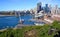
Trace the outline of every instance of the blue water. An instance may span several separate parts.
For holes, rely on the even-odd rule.
[[[21,16],[21,19],[24,19],[24,23],[22,24],[27,25],[34,25],[34,21],[28,21],[34,17],[31,15],[24,15],[26,16]]]
[[[23,25],[35,25],[33,24],[37,21],[28,21],[34,17],[31,15],[25,15],[23,16],[19,16],[19,18],[18,18],[15,16],[5,16],[1,17],[0,15],[0,29],[9,28],[14,27],[19,23],[19,19],[24,19]],[[38,22],[42,24],[45,22]]]
[[[6,17],[0,17],[0,29],[3,29],[8,27],[6,26],[11,27],[15,27],[18,23],[18,18],[17,18],[13,16],[8,16],[10,17],[4,16]]]
[[[0,29],[8,28],[7,27],[8,25],[9,28],[14,27],[18,24],[19,18],[18,18],[14,16],[2,16],[4,17],[0,17]],[[26,15],[24,16],[20,16],[21,19],[24,19],[24,23],[22,24],[29,25],[33,25],[34,24],[33,20],[31,23],[31,21],[27,21],[32,18],[32,15]]]

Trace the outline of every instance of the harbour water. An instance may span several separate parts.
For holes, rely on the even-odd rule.
[[[8,16],[10,17],[6,16],[2,16],[4,17],[0,17],[0,29],[3,29],[9,27],[13,27],[17,25],[18,23],[18,18],[17,18],[14,16]]]
[[[0,16],[0,29],[11,28],[13,28],[19,24],[19,20],[23,19],[24,21],[22,25],[27,25],[32,26],[30,25],[35,25],[36,21],[32,21],[34,20],[30,21],[28,20],[31,20],[33,18],[33,15],[25,15],[17,17],[15,16]],[[44,24],[44,22],[39,22],[40,24]]]
[[[24,23],[22,24],[27,25],[34,25],[34,22],[30,21],[27,21],[33,17],[32,15],[23,15],[25,16],[21,16],[18,18],[15,16],[3,16],[1,17],[0,15],[0,29],[3,29],[9,27],[9,28],[14,27],[17,25],[20,19],[24,19]]]

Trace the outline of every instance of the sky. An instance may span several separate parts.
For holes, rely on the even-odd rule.
[[[0,11],[4,11],[13,10],[29,10],[35,7],[36,7],[38,2],[42,2],[42,6],[45,6],[45,4],[48,4],[52,6],[58,5],[59,8],[60,6],[59,2],[60,4],[60,0],[0,0]]]

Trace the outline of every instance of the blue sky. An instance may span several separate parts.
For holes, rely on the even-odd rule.
[[[42,6],[44,6],[46,4],[52,4],[50,5],[55,6],[57,4],[60,8],[60,3],[59,5],[60,1],[60,0],[0,0],[0,11],[4,11],[2,10],[6,11],[11,10],[28,10],[32,8],[36,7],[36,6],[38,2],[42,2]]]

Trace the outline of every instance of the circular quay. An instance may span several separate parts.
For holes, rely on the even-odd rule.
[[[0,0],[0,37],[60,37],[60,0]]]

